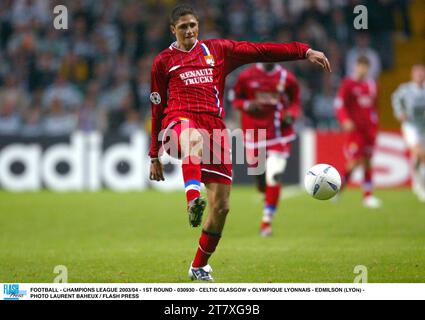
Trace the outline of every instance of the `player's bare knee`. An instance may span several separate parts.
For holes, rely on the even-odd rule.
[[[213,208],[214,212],[218,215],[224,217],[229,213],[230,209],[228,203],[219,201],[221,202],[216,203]]]

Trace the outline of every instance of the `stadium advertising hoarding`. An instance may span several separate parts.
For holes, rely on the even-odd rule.
[[[117,191],[140,191],[150,187],[163,191],[181,190],[181,173],[178,162],[170,161],[165,167],[167,184],[150,182],[148,178],[149,166],[147,151],[149,144],[148,137],[141,131],[128,138],[115,135],[101,135],[97,133],[84,133],[78,132],[69,137],[45,138],[0,137],[0,188],[16,192],[46,189],[60,192],[89,190],[94,191],[105,188]],[[344,162],[342,147],[344,137],[341,133],[327,132],[304,131],[299,139],[293,143],[291,156],[283,180],[286,185],[300,183],[306,170],[316,163],[328,163],[342,171]],[[378,145],[374,160],[374,166],[376,174],[375,182],[378,187],[399,187],[408,186],[410,182],[410,168],[407,148],[400,134],[396,132],[380,132],[378,139]],[[247,175],[246,164],[236,164],[234,168],[234,182],[239,185],[254,182],[254,178]],[[361,171],[354,174],[354,182],[361,180]]]
[[[400,133],[396,131],[381,131],[378,135],[373,159],[374,181],[377,188],[385,188],[409,187],[411,183],[411,167],[409,157],[409,150]],[[345,161],[344,157],[343,146],[345,137],[344,134],[332,132],[318,132],[314,134],[314,140],[310,144],[315,146],[315,156],[310,160],[314,163],[327,163],[334,166],[340,172],[344,172]],[[353,185],[357,185],[361,184],[363,173],[361,169],[357,169],[354,173],[351,181]]]

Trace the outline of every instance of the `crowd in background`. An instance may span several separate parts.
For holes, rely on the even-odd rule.
[[[0,0],[0,135],[20,135],[32,137],[41,135],[56,136],[66,135],[78,129],[85,131],[97,130],[128,135],[141,128],[149,130],[147,123],[150,115],[150,67],[154,56],[173,42],[168,23],[169,10],[179,1],[168,0]],[[237,40],[287,42],[295,40],[308,43],[314,48],[325,52],[332,63],[333,73],[328,76],[312,65],[298,62],[285,65],[295,73],[301,82],[305,125],[326,128],[336,127],[333,106],[335,91],[342,77],[348,74],[358,55],[367,55],[372,63],[371,76],[378,77],[381,71],[393,67],[393,39],[395,31],[394,17],[396,12],[404,23],[399,35],[410,37],[408,10],[409,0],[231,0],[199,0],[186,2],[194,4],[200,15],[201,38],[227,38]],[[359,4],[365,4],[369,10],[369,30],[360,32],[354,30],[353,23],[355,16],[352,9]],[[53,8],[57,5],[66,5],[69,15],[68,30],[56,30],[53,26]],[[230,120],[232,115],[230,104],[226,103]],[[227,82],[230,87],[234,80],[234,73]]]

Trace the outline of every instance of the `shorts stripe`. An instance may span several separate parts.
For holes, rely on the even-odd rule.
[[[232,181],[233,181],[233,178],[229,176],[219,172],[211,170],[205,169],[201,169],[201,171],[205,171],[204,172],[216,174],[224,177]]]
[[[186,187],[185,190],[186,193],[191,190],[201,191],[201,187],[197,185],[190,185]]]

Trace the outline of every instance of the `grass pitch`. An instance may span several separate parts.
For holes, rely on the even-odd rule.
[[[190,228],[188,224],[183,193],[161,193],[149,191],[142,193],[115,193],[111,192],[58,194],[48,192],[17,194],[0,192],[0,282],[52,282],[57,275],[52,272],[55,266],[64,265],[68,268],[69,282],[187,282],[187,269],[196,251],[200,230]],[[258,231],[262,208],[261,198],[252,187],[238,187],[233,189],[231,200],[231,211],[222,241],[211,261],[216,282],[303,282],[324,283],[353,282],[355,265],[365,265],[368,269],[369,282],[425,282],[425,205],[419,203],[409,190],[378,191],[377,195],[384,200],[384,209],[370,210],[362,208],[360,190],[348,190],[339,203],[316,201],[301,193],[295,197],[283,200],[274,224],[274,237],[266,239],[259,238]]]

